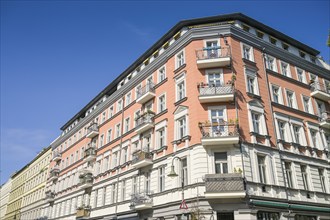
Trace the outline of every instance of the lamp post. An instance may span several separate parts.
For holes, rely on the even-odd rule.
[[[180,161],[181,161],[181,158],[176,156],[172,159],[172,161],[171,170],[169,174],[166,176],[173,178],[173,177],[177,177],[179,175],[175,172],[174,167],[174,160],[177,159]],[[182,175],[181,183],[182,193],[182,202],[184,199],[184,175]]]

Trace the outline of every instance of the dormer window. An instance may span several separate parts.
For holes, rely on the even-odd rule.
[[[264,35],[264,33],[259,31],[255,32],[257,33],[257,37],[259,37],[259,38],[263,39]]]
[[[271,37],[269,37],[270,42],[275,45],[276,45],[277,40],[275,38]]]
[[[289,47],[289,45],[285,43],[282,43],[282,47],[283,49],[288,51]]]
[[[299,52],[300,57],[305,59],[306,54],[304,52],[300,51]]]
[[[242,24],[242,27],[244,31],[249,32],[250,28],[250,27],[244,24]]]

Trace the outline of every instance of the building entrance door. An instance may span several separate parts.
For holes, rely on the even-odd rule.
[[[234,212],[223,212],[219,213],[218,211],[217,216],[217,220],[234,220]]]

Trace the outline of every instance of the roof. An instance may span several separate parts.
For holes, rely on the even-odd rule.
[[[120,83],[125,77],[136,69],[142,62],[148,58],[159,48],[170,39],[170,38],[184,27],[194,25],[206,23],[220,22],[234,20],[238,20],[246,24],[254,27],[279,39],[296,47],[314,56],[318,55],[320,52],[284,34],[245,15],[241,13],[233,13],[231,14],[227,14],[200,18],[185,20],[180,21],[173,27],[154,44],[144,53],[132,64],[125,70],[93,99],[75,115],[67,122],[61,127],[61,130],[65,130],[69,126],[77,119],[85,116],[85,112],[89,109],[99,100],[105,95],[109,95],[115,91],[116,91],[118,83]]]

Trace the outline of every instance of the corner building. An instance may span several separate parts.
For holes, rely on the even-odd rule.
[[[329,86],[330,76],[329,66],[318,55],[318,51],[245,15],[239,13],[182,21],[177,24],[61,128],[63,134],[52,143],[53,157],[47,185],[48,201],[44,206],[42,215],[50,219],[207,219],[230,220],[276,220],[280,219],[307,220],[330,219],[329,156],[330,130],[329,110],[330,90]],[[184,198],[187,207],[181,203]]]

